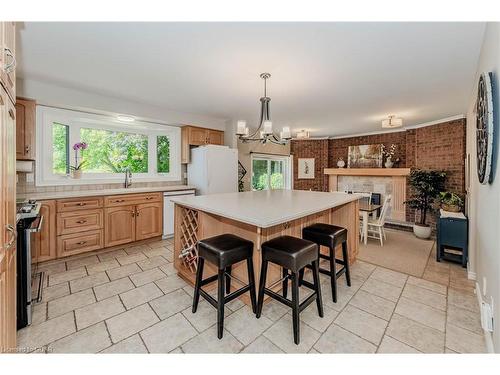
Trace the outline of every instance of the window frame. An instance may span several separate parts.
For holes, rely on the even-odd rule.
[[[124,178],[122,173],[83,173],[81,179],[72,179],[69,174],[54,174],[52,169],[53,155],[52,124],[57,123],[68,126],[69,132],[70,165],[74,156],[72,152],[72,145],[80,141],[80,128],[88,128],[118,132],[142,134],[148,136],[148,173],[133,173],[134,181],[144,182],[157,181],[181,181],[181,127],[137,121],[131,123],[122,122],[108,115],[95,114],[78,111],[42,106],[38,105],[36,109],[36,186],[78,185],[122,182]],[[159,135],[169,136],[170,154],[170,171],[166,173],[157,173],[157,139]]]
[[[284,168],[284,186],[283,190],[289,190],[293,189],[293,178],[292,180],[293,173],[292,166],[293,168],[292,158],[291,156],[274,154],[266,154],[252,153],[250,163],[250,187],[252,191],[259,191],[253,188],[253,164],[254,160],[267,160],[268,180],[268,187],[270,188],[264,190],[280,190],[278,189],[271,189],[270,184],[270,179],[269,170],[271,161],[282,161],[285,163]]]

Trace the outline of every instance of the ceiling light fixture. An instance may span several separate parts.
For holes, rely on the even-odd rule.
[[[403,125],[403,121],[401,118],[397,118],[393,115],[391,115],[387,117],[389,118],[383,120],[382,123],[382,128],[397,128],[402,126]]]
[[[305,130],[303,130],[299,131],[296,135],[296,138],[299,139],[308,139],[310,137],[310,133],[309,132]]]
[[[122,115],[118,115],[117,118],[118,121],[125,122],[134,122],[135,120],[135,118],[131,116]]]
[[[272,76],[268,73],[263,73],[259,75],[264,81],[264,96],[260,98],[261,105],[260,120],[259,125],[255,131],[251,135],[245,121],[241,120],[237,122],[237,131],[236,133],[241,141],[245,143],[252,141],[258,141],[264,144],[269,142],[282,145],[287,144],[291,138],[290,127],[283,127],[279,135],[273,133],[272,126],[272,122],[270,118],[270,110],[269,105],[271,98],[267,96],[267,80]]]

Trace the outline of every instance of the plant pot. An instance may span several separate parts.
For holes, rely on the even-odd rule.
[[[428,239],[431,235],[432,230],[430,226],[424,226],[415,223],[413,227],[413,231],[416,237],[423,239]]]
[[[82,172],[79,168],[78,170],[73,170],[72,174],[72,178],[75,179],[81,179],[82,175]]]
[[[444,211],[453,212],[458,213],[456,212],[461,212],[461,208],[459,206],[455,205],[451,205],[443,203],[442,202],[441,207]]]
[[[391,157],[388,157],[385,162],[385,167],[388,168],[392,168],[394,164],[391,159]]]

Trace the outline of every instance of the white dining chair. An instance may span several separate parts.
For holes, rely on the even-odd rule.
[[[370,192],[354,192],[352,193],[362,197],[363,198],[359,200],[363,201],[369,204],[371,203],[372,193]],[[360,237],[360,241],[364,241],[363,228],[364,225],[362,213],[360,212],[359,217],[360,224],[359,227],[360,234],[359,232]]]
[[[391,203],[391,195],[386,195],[383,205],[381,209],[381,212],[379,217],[375,219],[368,219],[368,238],[372,238],[379,239],[382,247],[383,245],[383,241],[386,240],[386,234],[384,228],[386,216]]]

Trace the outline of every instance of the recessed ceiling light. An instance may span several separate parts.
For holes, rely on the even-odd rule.
[[[135,120],[135,118],[130,116],[122,115],[118,115],[117,118],[118,121],[125,122],[134,122]]]

